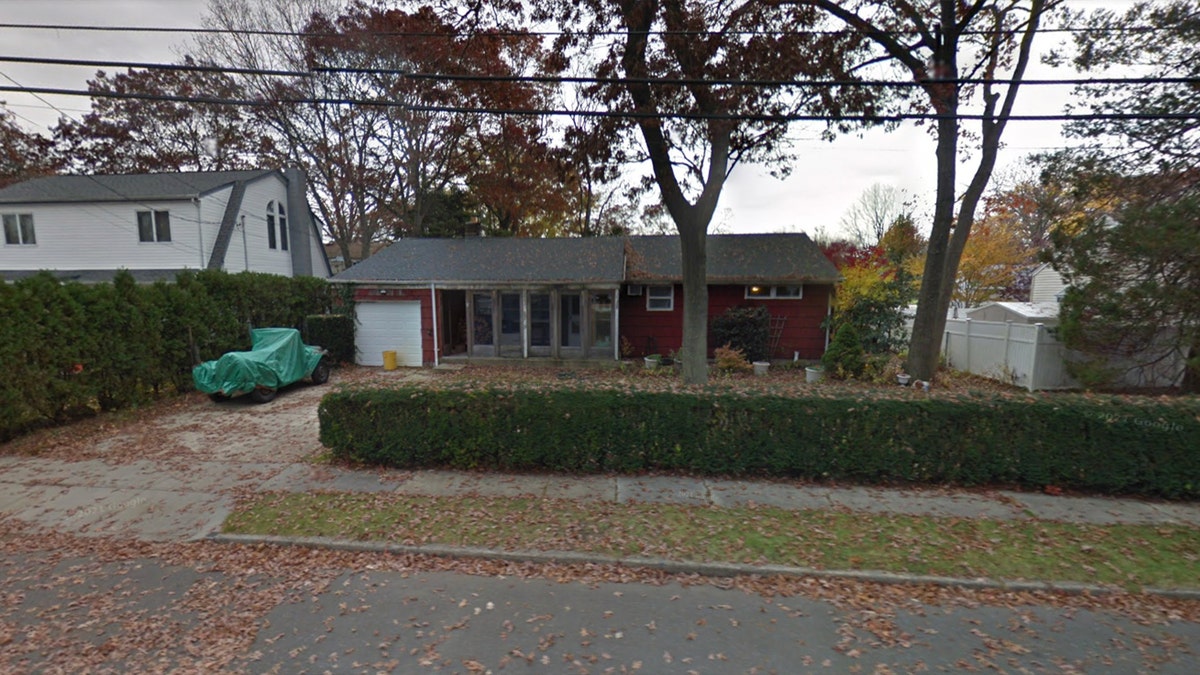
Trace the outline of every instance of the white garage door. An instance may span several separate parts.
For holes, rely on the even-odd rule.
[[[361,302],[356,305],[356,332],[357,362],[362,365],[373,366],[383,366],[383,351],[396,351],[399,366],[422,366],[420,311],[420,302],[409,302]]]

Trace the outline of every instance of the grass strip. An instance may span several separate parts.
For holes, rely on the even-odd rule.
[[[515,550],[574,551],[611,556],[650,556],[676,561],[791,565],[821,569],[848,569],[1001,579],[1112,584],[1136,591],[1141,587],[1200,588],[1200,529],[1178,526],[1146,525],[1091,526],[1032,520],[1012,521],[868,514],[839,511],[793,511],[761,506],[730,508],[636,503],[579,502],[559,499],[486,497],[444,498],[397,494],[320,493],[268,493],[240,503],[222,527],[225,533],[307,537],[314,536],[415,545],[435,544]]]

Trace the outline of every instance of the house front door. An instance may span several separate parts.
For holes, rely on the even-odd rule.
[[[519,358],[524,357],[521,324],[521,293],[503,292],[499,294],[500,300],[500,356]]]

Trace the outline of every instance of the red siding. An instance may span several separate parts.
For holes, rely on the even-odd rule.
[[[366,288],[362,287],[356,287],[354,295],[355,302],[377,302],[420,301],[422,345],[422,364],[431,366],[434,362],[434,349],[432,311],[430,291],[425,289]]]
[[[772,358],[790,358],[798,351],[800,359],[817,359],[823,354],[825,346],[825,330],[820,326],[827,313],[830,286],[805,284],[803,298],[795,300],[777,300],[745,299],[745,285],[709,286],[709,318],[715,317],[732,307],[743,306],[765,306],[773,317],[786,317],[781,338]],[[682,320],[683,306],[682,287],[676,284],[673,311],[647,311],[646,296],[629,296],[622,290],[619,312],[620,335],[631,344],[634,356],[643,356],[650,353],[668,354],[671,350],[678,350],[682,342]],[[709,342],[709,357],[716,346]]]

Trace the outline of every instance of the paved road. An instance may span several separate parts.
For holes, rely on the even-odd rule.
[[[456,567],[410,557],[231,547],[200,540],[216,530],[238,494],[262,490],[404,491],[414,494],[536,494],[591,499],[727,504],[754,502],[797,508],[827,508],[998,518],[1038,517],[1081,522],[1148,522],[1200,524],[1197,506],[1000,492],[906,491],[655,478],[490,477],[441,472],[344,471],[319,464],[315,410],[322,388],[293,388],[265,407],[235,401],[218,407],[196,397],[155,415],[58,439],[39,457],[0,456],[0,542],[7,548],[0,580],[0,671],[10,672],[150,672],[498,672],[646,672],[650,673],[951,672],[985,668],[1005,672],[1200,672],[1198,604],[1129,596],[1105,601],[1024,594],[984,594],[830,581],[791,587],[747,584],[755,592],[688,582],[687,576],[625,574],[611,569],[580,584],[589,567],[525,566],[521,576],[469,560]]]

